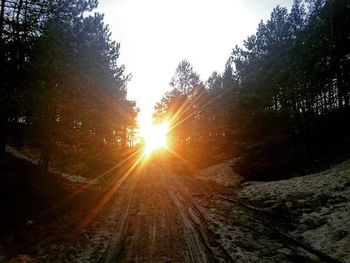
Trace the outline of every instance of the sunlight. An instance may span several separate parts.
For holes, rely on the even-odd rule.
[[[142,126],[140,133],[141,136],[144,140],[145,145],[144,152],[147,155],[151,154],[154,151],[158,149],[165,148],[167,145],[167,134],[169,130],[169,124],[164,122],[164,123],[157,125],[152,124],[144,126]]]

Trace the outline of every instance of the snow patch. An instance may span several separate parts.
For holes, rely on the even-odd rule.
[[[299,238],[313,247],[321,251],[345,262],[350,262],[350,160],[341,163],[325,171],[300,177],[296,177],[291,179],[271,182],[251,182],[243,184],[241,188],[237,193],[240,198],[257,206],[268,209],[290,220],[289,234]]]
[[[6,146],[6,151],[16,157],[27,161],[35,165],[37,165],[37,164],[39,160],[39,155],[35,154],[31,152],[29,154],[29,150],[24,151],[24,153],[14,148],[15,147]],[[54,173],[61,174],[62,177],[69,181],[73,183],[74,183],[97,184],[96,180],[91,180],[87,178],[82,176],[62,173],[49,167],[49,171]]]
[[[63,173],[62,172],[62,177],[73,183],[87,183],[85,184],[91,183],[90,180],[82,176],[74,175]]]
[[[243,177],[242,177],[233,171],[232,164],[233,166],[234,161],[227,161],[229,162],[222,163],[205,169],[200,172],[198,178],[206,180],[213,181],[220,185],[225,186],[237,186],[243,181]]]

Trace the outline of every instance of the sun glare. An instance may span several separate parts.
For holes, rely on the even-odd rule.
[[[144,139],[145,146],[144,153],[148,155],[152,153],[154,151],[158,149],[165,148],[167,145],[167,136],[168,130],[169,128],[167,123],[161,123],[163,124],[155,125],[151,125],[147,127],[144,127],[142,132],[142,136]]]

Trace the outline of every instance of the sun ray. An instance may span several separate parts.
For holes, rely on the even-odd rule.
[[[120,187],[126,180],[135,169],[138,168],[139,163],[144,159],[142,154],[139,157],[123,175],[113,186],[102,198],[99,202],[84,220],[80,223],[79,228],[79,229],[83,229],[93,221],[97,216],[103,208],[111,199]]]
[[[179,160],[181,160],[194,174],[198,172],[199,168],[197,167],[193,164],[184,158],[179,154],[175,151],[169,148],[167,148],[167,151],[173,156]]]
[[[123,165],[128,161],[137,156],[138,153],[141,157],[141,150],[136,151],[119,162],[111,168],[99,175],[90,182],[92,183],[86,184],[82,186],[67,197],[62,200],[55,205],[48,209],[44,211],[39,215],[42,216],[42,217],[50,213],[55,210],[60,209],[65,205],[70,202],[80,194],[87,190],[95,185],[94,183],[98,183],[98,180],[107,175],[112,173],[114,170]],[[137,158],[136,163],[138,160]]]

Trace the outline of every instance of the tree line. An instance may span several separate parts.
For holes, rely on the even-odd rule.
[[[173,127],[170,133],[175,148],[185,155],[185,149],[200,149],[201,155],[214,156],[221,152],[238,157],[235,167],[241,174],[261,179],[281,176],[296,172],[301,172],[320,163],[328,163],[333,157],[338,158],[341,153],[349,149],[350,69],[350,0],[295,0],[290,11],[280,6],[274,8],[268,20],[259,24],[255,34],[248,37],[241,46],[234,47],[222,73],[214,72],[206,81],[202,81],[189,62],[185,60],[180,63],[170,83],[171,91],[167,92],[156,106],[154,116],[156,121],[169,121]]]
[[[111,33],[104,21],[103,14],[93,13],[98,4],[97,0],[1,0],[0,23],[0,151],[4,151],[7,143],[28,143],[40,150],[41,154],[39,165],[47,171],[51,158],[59,156],[63,157],[72,154],[78,156],[90,151],[91,158],[97,158],[95,153],[109,146],[120,149],[130,146],[134,139],[131,132],[135,127],[135,118],[137,114],[135,103],[126,99],[127,92],[126,85],[130,78],[123,65],[118,64],[120,45],[111,39]]]

